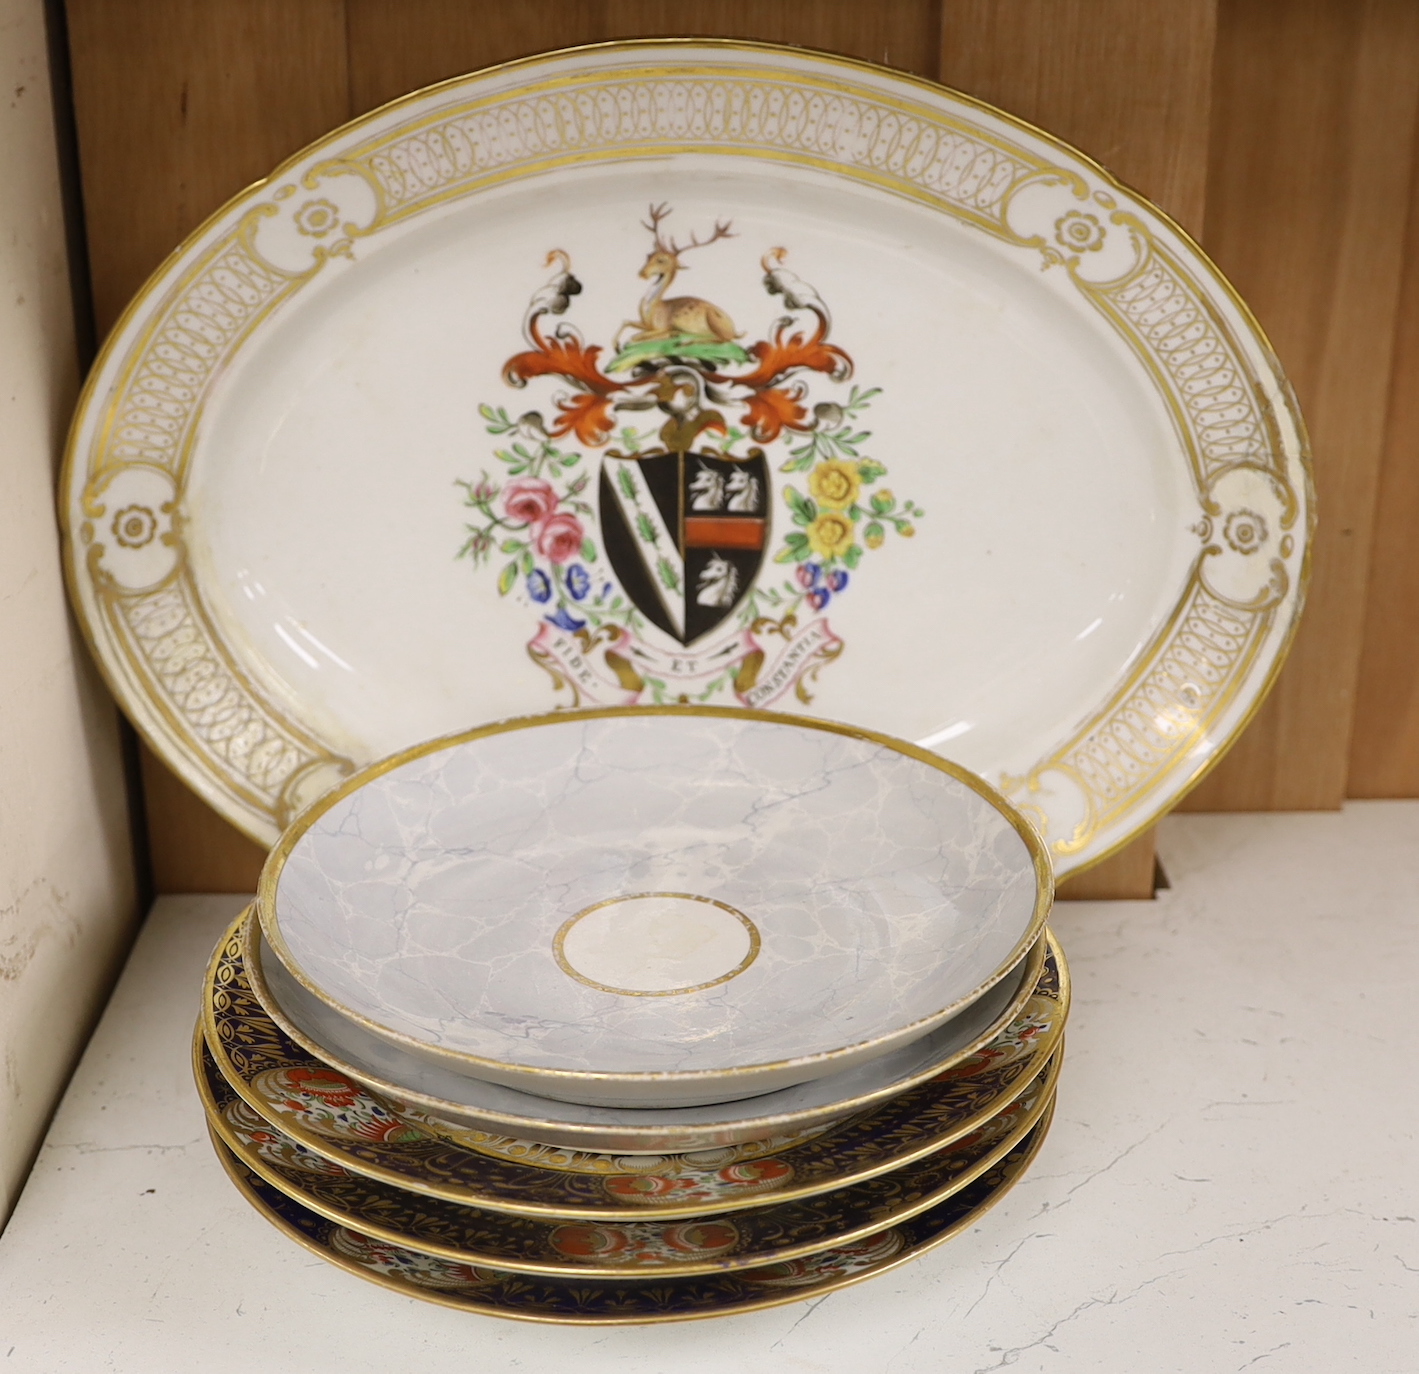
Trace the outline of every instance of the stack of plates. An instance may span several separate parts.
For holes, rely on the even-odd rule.
[[[867,1277],[944,1241],[984,1212],[1026,1168],[1049,1126],[1069,1000],[1063,955],[1043,928],[1053,885],[1036,833],[975,777],[907,744],[825,723],[739,711],[640,708],[516,720],[410,751],[359,775],[293,825],[268,862],[258,903],[229,930],[210,967],[194,1067],[220,1157],[251,1203],[291,1236],[351,1271],[426,1298],[515,1318],[591,1322],[673,1320],[788,1302]]]
[[[1052,881],[1103,859],[1154,823],[1222,755],[1275,679],[1302,610],[1314,513],[1305,431],[1270,346],[1227,281],[1166,216],[1049,134],[926,82],[836,57],[731,40],[616,43],[529,59],[438,85],[332,131],[212,217],[155,273],[113,332],[79,403],[61,483],[69,583],[78,617],[118,699],[160,758],[226,818],[273,851],[257,907],[225,940],[212,970],[198,1073],[225,1162],[258,1208],[335,1262],[403,1289],[479,1310],[547,1320],[662,1320],[785,1301],[878,1271],[949,1236],[997,1198],[1027,1163],[1048,1118],[1068,992],[1062,960],[1043,932]],[[784,704],[916,742],[763,716]],[[452,730],[556,707],[562,716],[425,745]]]

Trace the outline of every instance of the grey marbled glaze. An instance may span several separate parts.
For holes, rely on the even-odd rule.
[[[261,939],[256,955],[265,985],[260,999],[286,1019],[311,1051],[360,1082],[400,1102],[456,1125],[580,1149],[632,1153],[679,1152],[741,1143],[823,1122],[908,1088],[935,1075],[999,1024],[1024,995],[1024,980],[1034,986],[1030,957],[993,988],[932,1032],[882,1056],[844,1070],[746,1100],[686,1107],[628,1108],[578,1104],[550,1099],[461,1073],[411,1054],[353,1023],[300,986]]]
[[[1003,967],[1031,924],[1037,892],[1030,851],[1010,822],[985,799],[945,772],[874,742],[785,723],[688,714],[566,719],[473,739],[407,762],[340,800],[314,823],[288,856],[275,893],[275,923],[292,964],[333,1003],[419,1046],[526,1068],[655,1075],[744,1069],[888,1039],[963,1002]],[[745,912],[762,935],[760,954],[742,974],[704,991],[674,996],[627,996],[604,992],[568,977],[552,957],[553,936],[568,917],[607,898],[652,891],[702,894]]]

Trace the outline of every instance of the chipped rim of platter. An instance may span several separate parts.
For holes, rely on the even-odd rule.
[[[620,1109],[620,1121],[575,1120],[576,1104],[556,1104],[561,1117],[547,1117],[551,1100],[488,1084],[498,1093],[513,1093],[524,1112],[460,1102],[424,1092],[354,1064],[290,1021],[267,985],[261,965],[257,922],[253,919],[246,924],[245,967],[253,994],[271,1020],[294,1043],[348,1077],[405,1106],[464,1129],[481,1129],[571,1148],[622,1154],[681,1152],[737,1144],[788,1129],[803,1128],[870,1107],[942,1073],[983,1048],[1013,1022],[1034,995],[1048,954],[1053,951],[1060,981],[1061,1029],[1068,1007],[1068,977],[1061,950],[1047,930],[1020,963],[1020,981],[991,1022],[962,1047],[939,1059],[935,1057],[874,1087],[858,1087],[849,1097],[791,1109],[783,1108],[781,1093],[746,1100],[743,1117],[725,1116],[713,1122],[667,1120],[677,1109]],[[839,1079],[831,1075],[814,1081],[820,1090],[831,1088]],[[619,1109],[592,1107],[583,1111],[610,1113]],[[464,1078],[475,1090],[482,1080]],[[802,1092],[814,1083],[783,1091]],[[716,1108],[678,1109],[705,1113]]]
[[[252,993],[279,1030],[314,1058],[404,1108],[419,1111],[454,1128],[481,1130],[575,1150],[620,1155],[682,1153],[740,1144],[784,1132],[832,1123],[879,1105],[949,1070],[983,1049],[1016,1020],[1036,994],[1047,954],[1053,954],[1058,980],[1058,1017],[1032,1054],[1032,1060],[1049,1056],[1063,1037],[1070,1001],[1069,973],[1061,950],[1048,930],[1021,962],[1022,973],[1018,987],[989,1025],[959,1050],[867,1091],[858,1091],[848,1098],[793,1110],[773,1110],[779,1094],[748,1100],[761,1114],[711,1123],[640,1122],[634,1118],[661,1116],[653,1109],[621,1109],[622,1122],[614,1126],[601,1122],[579,1122],[472,1107],[412,1090],[352,1065],[291,1023],[269,992],[260,964],[256,921],[244,925],[244,964]],[[522,1094],[529,1112],[545,1112],[549,1104],[529,1094]],[[210,1005],[205,1007],[203,1023],[209,1043],[214,1037]],[[830,1085],[834,1079],[820,1079],[819,1085]],[[248,1095],[240,1094],[255,1108]]]
[[[1279,504],[1269,581],[1254,595],[1219,596],[1206,587],[1204,556],[1162,630],[1125,665],[1088,717],[1075,722],[1031,765],[1002,772],[1002,786],[1039,811],[1060,876],[1087,868],[1126,846],[1202,779],[1256,714],[1291,648],[1310,576],[1315,500],[1308,440],[1295,400],[1262,327],[1211,259],[1169,216],[1067,143],[1026,121],[933,82],[856,59],[740,39],[650,39],[599,44],[524,58],[412,92],[325,135],[219,209],[181,243],[134,297],[111,332],[80,396],[64,457],[59,505],[66,579],[82,632],[115,697],[156,754],[217,811],[258,842],[269,846],[290,816],[363,759],[344,742],[322,737],[322,726],[249,678],[220,631],[186,553],[181,515],[186,462],[200,438],[194,416],[222,367],[199,381],[197,398],[146,392],[120,414],[120,399],[137,397],[144,351],[181,292],[228,246],[290,294],[384,225],[388,207],[374,171],[340,156],[392,141],[479,95],[490,101],[542,79],[549,89],[606,75],[776,76],[831,99],[873,100],[896,111],[878,125],[960,133],[1016,158],[1027,171],[1006,190],[1064,187],[1083,206],[1074,219],[1106,219],[1138,244],[1138,264],[1118,280],[1089,282],[1079,266],[1100,245],[1057,232],[1063,251],[1007,222],[949,203],[944,191],[890,189],[972,223],[1065,269],[1147,364],[1181,431],[1190,462],[1213,440],[1233,448],[1200,478],[1202,554],[1230,557],[1207,512],[1213,483],[1234,474],[1270,484]],[[1152,278],[1179,291],[1173,299],[1210,350],[1206,386],[1165,376],[1143,326],[1124,328],[1110,292],[1145,289]],[[285,178],[328,193],[331,177],[363,177],[378,206],[369,224],[345,223],[345,239],[305,243],[293,235],[324,236],[328,227],[299,221]],[[1213,626],[1235,659],[1212,675],[1183,642],[1198,586],[1230,627]],[[160,494],[125,527],[107,544],[107,484],[125,471]],[[307,261],[276,266],[261,257],[256,241],[266,221],[307,251]],[[851,167],[836,147],[835,175],[883,184],[906,175],[896,162]],[[1228,544],[1241,557],[1267,544],[1266,525],[1259,520]],[[1053,817],[1051,797],[1063,789],[1083,819]],[[756,151],[796,166],[805,153],[735,146],[746,160]],[[257,325],[234,330],[236,350],[274,307],[268,300],[255,309]],[[196,351],[202,354],[205,303],[193,296]],[[1186,408],[1205,392],[1216,413],[1195,417]],[[106,563],[131,557],[144,566],[118,576]],[[154,548],[168,561],[156,581],[146,575]]]
[[[421,1238],[410,1238],[391,1228],[372,1225],[312,1195],[277,1170],[237,1133],[220,1111],[205,1080],[201,1059],[204,1042],[199,1027],[193,1042],[194,1078],[203,1104],[209,1133],[245,1166],[273,1187],[329,1221],[436,1258],[531,1274],[576,1279],[654,1279],[726,1273],[805,1257],[827,1247],[820,1241],[801,1241],[770,1253],[736,1254],[730,1259],[675,1260],[635,1267],[520,1259],[480,1254]],[[887,1227],[912,1218],[965,1189],[1004,1158],[1035,1127],[1054,1103],[1064,1056],[1062,1043],[1024,1088],[973,1130],[972,1135],[993,1124],[998,1116],[1025,1101],[1025,1109],[961,1171],[944,1184],[910,1197],[889,1214],[859,1224],[833,1237],[832,1245],[858,1242]],[[760,1206],[726,1213],[711,1204],[698,1216],[706,1220],[729,1220],[800,1203],[803,1197],[776,1193],[763,1195]],[[700,1218],[665,1218],[648,1213],[632,1222],[608,1220],[602,1223],[553,1216],[515,1219],[548,1225],[682,1225]],[[960,1140],[944,1145],[917,1160],[903,1161],[902,1169],[962,1148]],[[847,1188],[883,1176],[875,1175],[848,1184],[824,1187],[809,1199],[831,1192],[835,1200]],[[470,1204],[454,1204],[491,1213],[490,1222],[512,1217]],[[417,1199],[421,1196],[378,1180],[365,1180]],[[299,1148],[301,1143],[274,1123],[271,1129]]]
[[[1007,1155],[998,1167],[1010,1166],[1002,1181],[979,1203],[924,1242],[899,1251],[868,1268],[723,1310],[589,1318],[533,1314],[460,1299],[370,1270],[348,1257],[336,1254],[273,1212],[252,1188],[250,1178],[261,1179],[214,1138],[214,1150],[230,1180],[255,1211],[287,1237],[319,1257],[359,1277],[399,1293],[457,1309],[516,1320],[556,1325],[609,1326],[709,1319],[805,1301],[871,1279],[935,1249],[976,1225],[1019,1181],[1035,1161],[1053,1123],[1057,1102],[1052,1099],[1031,1132],[1017,1145],[1014,1159]],[[629,1289],[646,1286],[633,1281],[626,1284]]]
[[[720,1094],[719,1102],[751,1097],[876,1058],[926,1035],[977,1000],[1016,967],[1044,930],[1054,899],[1054,875],[1048,852],[1033,825],[985,780],[936,753],[881,733],[848,724],[744,708],[705,706],[628,706],[543,714],[497,722],[407,748],[365,768],[313,803],[289,826],[268,857],[258,883],[256,908],[265,938],[288,972],[309,992],[351,1022],[401,1048],[469,1074],[544,1096],[609,1105],[608,1094],[636,1094],[640,1101],[618,1105],[641,1107],[666,1105],[677,1092],[683,1105],[689,1092]],[[705,1069],[612,1072],[603,1070],[546,1067],[452,1050],[389,1027],[345,1005],[304,968],[289,947],[281,923],[280,882],[287,863],[311,829],[341,803],[409,763],[507,733],[599,721],[630,721],[638,718],[672,722],[718,720],[745,727],[750,722],[835,736],[870,745],[926,766],[930,773],[960,786],[984,803],[980,816],[971,817],[977,830],[987,818],[1003,820],[1023,844],[1022,858],[1034,872],[1034,900],[1022,930],[987,975],[948,1002],[877,1035],[827,1049],[763,1062]]]

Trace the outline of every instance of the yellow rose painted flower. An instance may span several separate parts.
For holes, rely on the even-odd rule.
[[[824,559],[842,558],[853,543],[855,531],[853,522],[845,515],[835,511],[825,511],[814,519],[806,531],[809,544],[813,551]]]
[[[810,493],[821,506],[837,509],[849,508],[857,499],[861,486],[861,480],[856,465],[839,460],[829,460],[821,463],[813,469],[808,480]]]

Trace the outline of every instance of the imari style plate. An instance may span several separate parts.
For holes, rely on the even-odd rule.
[[[508,722],[416,747],[360,773],[293,822],[263,869],[257,903],[264,932],[279,959],[305,989],[363,1028],[416,1055],[483,1079],[558,1100],[619,1107],[690,1106],[754,1097],[857,1066],[924,1037],[1005,977],[1039,936],[1052,903],[1051,863],[1031,825],[976,777],[927,751],[841,725],[730,708],[637,707],[558,714]]]
[[[746,1101],[694,1108],[624,1109],[568,1105],[466,1076],[413,1056],[350,1022],[304,990],[265,948],[253,916],[235,927],[243,974],[262,1011],[282,1033],[321,1062],[406,1109],[466,1128],[479,1135],[534,1136],[545,1144],[620,1153],[713,1149],[799,1130],[882,1101],[970,1059],[989,1044],[993,1055],[1005,1059],[1004,1044],[1026,1045],[1064,1020],[1064,1011],[1052,991],[1064,977],[1062,964],[1046,976],[1048,937],[1041,937],[1007,978],[937,1030],[910,1045],[860,1066]]]
[[[333,1069],[283,1035],[250,994],[234,943],[228,943],[213,966],[203,1018],[203,1037],[217,1074],[261,1117],[308,1150],[369,1179],[446,1201],[520,1215],[595,1220],[666,1219],[740,1210],[839,1188],[912,1164],[976,1131],[1029,1088],[1061,1044],[1069,991],[1062,961],[1052,956],[1031,1001],[1006,1031],[956,1068],[871,1106],[828,1121],[761,1123],[760,1135],[733,1145],[651,1155],[573,1150],[454,1126],[422,1112],[406,1110]]]
[[[1006,1155],[1032,1127],[1052,1100],[1060,1057],[1059,1053],[1022,1094],[968,1136],[910,1165],[853,1185],[786,1202],[772,1197],[760,1208],[667,1221],[651,1217],[625,1221],[590,1221],[512,1216],[429,1198],[362,1177],[309,1150],[261,1117],[224,1081],[207,1053],[196,1071],[212,1129],[242,1163],[276,1187],[322,1215],[374,1237],[459,1263],[486,1264],[534,1273],[613,1277],[632,1270],[657,1277],[731,1271],[802,1257],[829,1244],[848,1244],[930,1208],[970,1183]]]
[[[976,1224],[1028,1168],[1049,1130],[1049,1112],[1007,1155],[968,1186],[913,1217],[854,1242],[827,1247],[803,1257],[744,1270],[693,1277],[624,1276],[618,1279],[558,1278],[454,1262],[386,1241],[324,1218],[255,1174],[219,1143],[217,1152],[234,1183],[261,1214],[293,1239],[340,1267],[404,1294],[479,1313],[534,1321],[601,1324],[675,1321],[752,1310],[814,1297],[883,1272],[922,1254]]]
[[[366,762],[469,725],[562,706],[681,702],[803,709],[910,739],[970,767],[1031,812],[1062,875],[1100,858],[1155,819],[1212,763],[1251,715],[1279,667],[1300,611],[1313,509],[1302,425],[1268,343],[1227,282],[1182,231],[1085,157],[1011,117],[926,82],[843,59],[744,42],[619,43],[516,62],[410,96],[324,137],[215,215],[151,279],[117,326],[83,396],[69,445],[62,500],[73,601],[118,697],[160,754],[216,808],[265,844],[303,807]]]

